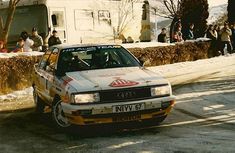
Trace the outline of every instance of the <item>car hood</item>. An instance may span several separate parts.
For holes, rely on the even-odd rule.
[[[66,73],[66,78],[69,79],[68,85],[70,85],[77,90],[77,92],[95,91],[100,90],[108,90],[113,89],[128,88],[144,86],[150,86],[164,84],[168,84],[168,81],[161,76],[160,74],[156,73],[153,72],[147,69],[138,67],[130,67],[128,68],[116,68],[110,69],[94,70],[84,71],[72,72]]]

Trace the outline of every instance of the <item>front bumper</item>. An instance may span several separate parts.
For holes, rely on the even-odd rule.
[[[172,108],[174,104],[175,97],[173,96],[169,96],[171,97],[157,98],[144,100],[127,102],[115,103],[98,104],[86,105],[73,105],[66,103],[62,103],[62,107],[65,114],[65,115],[72,124],[81,125],[94,125],[99,124],[120,123],[124,122],[141,121],[146,120],[163,117],[168,115]],[[141,104],[139,103],[144,103],[145,108],[143,110],[117,113],[113,112],[113,107],[117,105],[130,105]]]

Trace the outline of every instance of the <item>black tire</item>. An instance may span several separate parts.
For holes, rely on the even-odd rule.
[[[33,94],[34,102],[36,107],[35,108],[35,112],[38,113],[44,113],[44,109],[46,105],[45,104],[43,100],[39,97],[35,89],[34,88]]]
[[[166,119],[167,115],[166,115],[164,116],[163,116],[157,119],[157,123],[160,124]]]
[[[52,118],[55,125],[60,129],[65,129],[71,127],[71,125],[68,120],[65,116],[61,105],[61,100],[57,100],[53,103],[52,110]]]

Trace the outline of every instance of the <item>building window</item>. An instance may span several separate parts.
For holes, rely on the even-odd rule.
[[[99,23],[103,22],[108,24],[111,25],[111,16],[109,11],[107,10],[100,10],[99,9],[98,14]]]
[[[94,16],[93,11],[89,10],[75,10],[75,28],[76,30],[85,31],[90,31],[94,29]]]
[[[53,26],[56,27],[60,28],[65,26],[64,17],[64,11],[53,11],[51,17]]]

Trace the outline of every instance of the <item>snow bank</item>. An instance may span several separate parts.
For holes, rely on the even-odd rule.
[[[221,56],[209,59],[199,60],[192,62],[185,62],[167,65],[165,65],[154,67],[150,67],[149,69],[156,72],[160,72],[164,77],[168,78],[170,82],[174,85],[185,84],[193,81],[199,78],[221,71],[221,69],[226,68],[229,66],[235,66],[235,54],[229,54],[225,56]]]
[[[0,59],[3,58],[10,58],[20,56],[38,56],[43,55],[43,52],[40,52],[35,51],[31,52],[27,52],[13,53],[0,53]]]
[[[158,47],[167,46],[176,45],[172,43],[173,44],[167,43],[153,42],[141,42],[139,43],[134,43],[126,44],[122,44],[123,47],[128,48],[141,48],[154,47]]]
[[[9,94],[4,95],[0,95],[0,103],[1,101],[10,100],[17,99],[27,97],[28,95],[32,95],[33,91],[33,88],[31,87],[29,88],[27,88],[23,90],[15,91]]]

